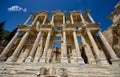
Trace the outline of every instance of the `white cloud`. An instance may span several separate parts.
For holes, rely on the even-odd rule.
[[[13,6],[12,6],[8,8],[8,11],[11,12],[27,12],[27,8],[23,8],[17,5]]]

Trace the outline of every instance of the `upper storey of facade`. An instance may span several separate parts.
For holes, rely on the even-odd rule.
[[[120,24],[120,2],[118,2],[115,7],[115,8],[114,12],[111,13],[109,17],[112,21],[114,26],[115,24],[116,26]]]
[[[53,30],[57,29],[64,30],[80,30],[80,29],[85,27],[93,29],[92,28],[99,30],[97,29],[99,29],[99,25],[96,23],[95,22],[91,15],[90,16],[90,11],[88,10],[85,11],[85,15],[84,13],[83,15],[81,10],[70,11],[68,17],[66,16],[66,12],[64,12],[66,11],[62,12],[59,10],[55,11],[52,12],[52,16],[50,19],[49,15],[50,16],[49,14],[51,14],[47,12],[49,11],[38,11],[36,14],[32,13],[30,15],[24,24],[25,25],[19,25],[19,27],[18,31],[27,31],[28,28],[29,27],[32,31],[33,29],[33,32],[42,30],[47,31],[52,29]],[[30,22],[30,20],[32,20],[31,24]],[[30,24],[28,24],[29,22]],[[26,26],[27,28],[25,28]]]

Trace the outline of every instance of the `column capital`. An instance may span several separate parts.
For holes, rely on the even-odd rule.
[[[90,10],[86,10],[87,14],[90,13]]]

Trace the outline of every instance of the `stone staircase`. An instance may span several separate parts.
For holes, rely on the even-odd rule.
[[[69,72],[68,70],[68,76],[71,77],[110,77],[111,75],[110,71],[109,71],[105,68],[101,67],[103,68],[97,67],[98,68],[92,67],[84,67],[80,68],[79,66],[79,68],[77,67],[75,68],[68,68]]]
[[[50,64],[34,63],[19,63],[21,64],[17,63],[0,63],[0,77],[120,77],[120,66],[111,65],[107,66],[93,65],[87,65],[71,64],[67,63],[69,64],[58,64],[60,63],[54,64]],[[52,71],[51,75],[49,72],[48,74],[48,68],[50,72],[50,68]],[[45,69],[40,69],[43,68]]]

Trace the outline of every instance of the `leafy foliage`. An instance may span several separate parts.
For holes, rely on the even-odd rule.
[[[4,24],[5,26],[6,21],[4,21],[0,23],[0,42],[2,40],[6,40],[10,41],[16,32],[17,30],[17,28],[15,29],[11,32],[8,31],[4,29]]]

